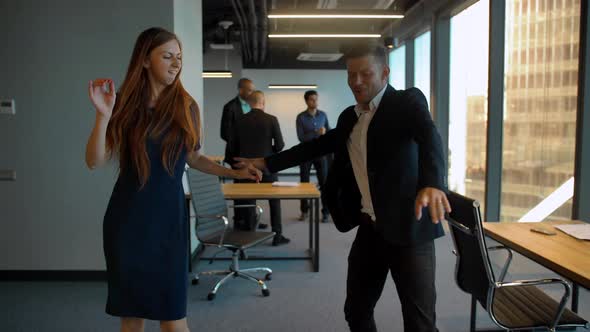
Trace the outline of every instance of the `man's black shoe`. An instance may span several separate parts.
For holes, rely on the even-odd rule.
[[[259,223],[257,228],[260,229],[266,229],[268,228],[268,224],[263,223]]]
[[[277,246],[287,244],[291,241],[287,238],[282,235],[275,235],[275,236],[273,239],[272,244],[273,246]]]

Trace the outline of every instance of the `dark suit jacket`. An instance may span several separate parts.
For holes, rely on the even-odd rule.
[[[233,127],[236,121],[244,115],[241,106],[238,95],[231,100],[224,105],[222,114],[220,130],[220,135],[222,139],[226,142],[225,155],[227,155],[229,147],[228,144],[231,136],[233,132]]]
[[[258,109],[252,109],[251,111],[241,116],[235,123],[233,127],[233,133],[230,135],[229,148],[225,157],[228,164],[235,164],[234,156],[251,158],[262,157],[266,157],[279,152],[284,148],[284,143],[279,124],[277,118]]]
[[[417,222],[414,212],[415,199],[419,190],[426,187],[432,187],[446,191],[446,171],[441,139],[429,113],[425,97],[418,89],[396,90],[388,85],[369,127],[367,135],[367,167],[371,197],[376,218],[376,227],[380,234],[391,243],[398,245],[408,245],[421,243],[444,235],[441,225],[432,223],[427,209],[423,209],[423,217]],[[272,172],[291,167],[303,161],[312,159],[331,152],[335,154],[326,185],[327,204],[335,224],[342,231],[347,231],[358,224],[361,206],[361,196],[356,182],[347,148],[348,139],[357,119],[353,105],[344,110],[339,117],[337,126],[322,136],[312,141],[300,144],[279,154],[266,158],[267,167]]]

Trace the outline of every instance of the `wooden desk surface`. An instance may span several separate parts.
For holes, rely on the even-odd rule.
[[[529,258],[586,288],[590,290],[590,241],[579,240],[553,227],[552,225],[584,223],[580,221],[564,221],[562,222],[538,222],[534,223],[500,222],[483,223],[486,235]],[[550,236],[530,231],[532,227],[540,227],[557,232],[557,234]]]
[[[274,198],[279,199],[291,199],[314,198],[320,198],[320,192],[313,183],[301,183],[296,187],[273,187],[271,183],[226,183],[221,186],[226,199],[270,199]]]

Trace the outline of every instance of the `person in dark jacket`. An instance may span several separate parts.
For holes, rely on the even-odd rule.
[[[284,148],[284,143],[277,117],[265,113],[265,102],[264,93],[260,91],[254,91],[248,98],[248,102],[251,107],[251,111],[241,117],[234,125],[232,134],[229,145],[227,161],[233,163],[233,156],[246,156],[251,158],[266,157],[279,152]],[[276,233],[272,243],[275,246],[290,243],[289,239],[283,236],[282,232],[281,211],[280,199],[269,199],[272,231]],[[244,213],[246,222],[245,225],[248,230],[254,230],[256,220],[254,208],[246,208]],[[262,183],[271,183],[278,180],[277,173],[263,172]],[[250,204],[254,205],[256,201],[242,200],[238,204]],[[239,180],[238,182],[254,182],[249,180],[244,181]]]
[[[373,314],[374,308],[381,294],[388,274],[392,275],[402,306],[404,332],[436,332],[435,252],[434,239],[445,235],[440,222],[451,209],[446,196],[447,186],[445,159],[440,136],[431,118],[426,99],[419,89],[397,90],[388,84],[389,68],[387,64],[387,53],[383,47],[368,44],[352,47],[346,55],[348,83],[357,103],[342,111],[336,127],[320,137],[269,157],[256,159],[237,159],[242,163],[237,166],[255,166],[260,169],[275,172],[333,152],[334,160],[326,185],[328,209],[338,230],[347,231],[359,227],[348,258],[347,293],[344,312],[351,331],[378,331]]]
[[[228,155],[228,143],[233,132],[233,128],[236,121],[249,112],[250,112],[251,108],[247,101],[248,96],[255,90],[255,84],[248,78],[241,78],[238,82],[238,95],[224,105],[222,114],[220,132],[221,138],[226,142],[225,155]],[[243,208],[236,208],[234,211],[234,228],[243,230],[249,227],[245,225],[246,213]],[[260,224],[259,228],[263,229],[267,227],[267,224]]]

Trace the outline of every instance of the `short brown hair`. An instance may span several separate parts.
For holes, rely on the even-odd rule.
[[[388,55],[386,49],[382,46],[378,44],[374,43],[359,43],[351,45],[349,47],[344,54],[344,60],[348,61],[349,59],[362,57],[367,56],[372,56],[379,63],[385,66],[389,65],[388,64]]]

